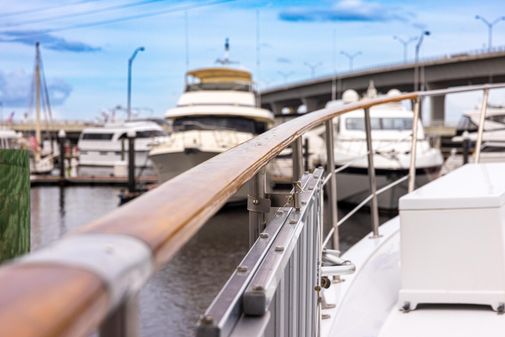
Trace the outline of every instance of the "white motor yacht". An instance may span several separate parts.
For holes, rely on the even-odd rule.
[[[167,111],[164,117],[171,123],[173,131],[165,142],[154,147],[149,155],[162,181],[168,180],[214,156],[242,143],[267,130],[273,123],[273,116],[271,112],[257,107],[255,93],[253,89],[251,72],[245,70],[228,67],[213,67],[194,70],[187,72],[187,83],[185,91],[179,99],[176,107]]]
[[[93,127],[84,129],[80,136],[78,143],[79,155],[79,175],[110,176],[125,176],[127,171],[128,145],[127,134],[130,130],[135,132],[135,158],[136,174],[142,174],[146,175],[153,174],[152,165],[148,157],[149,151],[154,144],[166,137],[166,133],[160,125],[154,122],[148,121],[133,121],[127,122],[108,123],[101,127]]]
[[[409,163],[410,159],[413,112],[397,102],[375,106],[370,109],[373,158],[378,189],[408,174]],[[337,175],[338,199],[355,204],[359,203],[364,200],[369,193],[367,150],[363,110],[356,110],[335,119],[335,160],[337,169],[346,165]],[[416,164],[416,182],[420,186],[438,177],[443,161],[441,152],[431,146],[424,133],[423,126],[419,123],[417,135]],[[407,192],[407,182],[393,187],[378,196],[379,208],[386,209],[398,209],[398,198]],[[349,91],[344,94],[343,104],[358,100],[357,92]],[[393,89],[387,95],[394,95],[400,93]]]
[[[482,137],[482,143],[480,155],[480,162],[486,163],[489,162],[505,162],[505,107],[489,105],[486,111],[486,115],[484,121]],[[463,146],[463,141],[465,137],[468,139],[469,153],[468,162],[474,162],[474,158],[472,155],[477,139],[478,127],[480,123],[480,109],[476,109],[463,114],[458,123],[456,130],[456,136],[452,138],[453,146],[451,153],[444,164],[443,171],[444,174],[462,165],[464,161],[462,152]]]

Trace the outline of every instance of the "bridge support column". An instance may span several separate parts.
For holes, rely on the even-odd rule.
[[[318,106],[318,100],[314,98],[302,98],[302,101],[305,106],[306,106],[306,110],[307,112],[311,112],[317,110]]]
[[[282,109],[284,108],[284,104],[279,102],[275,102],[270,104],[270,108],[273,113],[277,115],[282,113]]]
[[[442,96],[433,96],[430,98],[431,118],[431,123],[442,122],[445,120],[445,95],[440,95]]]

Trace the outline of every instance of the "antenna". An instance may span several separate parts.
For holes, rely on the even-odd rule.
[[[186,9],[185,14],[185,59],[186,71],[190,70],[189,69],[189,39],[188,20],[188,12]]]
[[[256,66],[257,68],[256,81],[258,85],[256,89],[257,93],[257,106],[261,108],[261,97],[259,91],[259,84],[261,83],[260,62],[260,11],[256,9]]]
[[[231,61],[229,58],[229,51],[230,47],[229,38],[226,38],[224,48],[225,46],[224,57],[222,58],[217,58],[215,62],[223,65],[227,65],[237,63],[239,62]]]

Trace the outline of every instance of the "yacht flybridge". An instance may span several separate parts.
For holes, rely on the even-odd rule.
[[[176,107],[167,111],[165,117],[172,126],[172,132],[166,141],[153,148],[149,155],[162,181],[166,181],[220,153],[224,152],[266,131],[273,123],[273,116],[271,112],[257,107],[251,73],[246,70],[225,66],[198,69],[190,71],[186,74],[186,90],[179,99]]]

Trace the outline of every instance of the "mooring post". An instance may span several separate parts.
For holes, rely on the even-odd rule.
[[[60,179],[61,179],[60,183],[63,183],[65,178],[65,147],[66,135],[65,131],[62,129],[58,131],[59,149],[59,167]]]
[[[8,149],[2,149],[0,152],[0,263],[14,258],[30,251],[30,186],[29,155],[26,150]]]
[[[136,191],[135,172],[135,140],[136,134],[135,130],[130,130],[127,132],[128,144],[128,189],[130,193],[134,193]]]
[[[464,131],[462,135],[463,139],[462,143],[463,151],[463,164],[467,164],[469,160],[470,141],[469,137],[469,133],[466,131]]]

